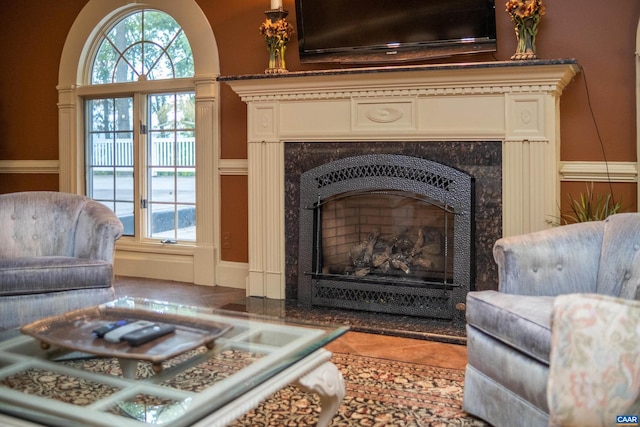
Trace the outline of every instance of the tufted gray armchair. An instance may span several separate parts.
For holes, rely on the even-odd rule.
[[[575,331],[564,331],[552,325],[555,303],[557,313],[570,313],[569,304],[573,299],[586,298],[583,306],[592,306],[599,296],[615,297],[618,301],[640,300],[640,213],[626,213],[612,216],[604,221],[581,223],[498,240],[494,247],[494,256],[499,268],[499,291],[470,292],[467,297],[467,336],[468,364],[466,370],[463,409],[469,413],[485,420],[496,426],[548,426],[550,418],[549,399],[556,403],[558,394],[555,388],[548,391],[551,365],[560,366],[560,360],[565,352],[552,347],[552,332],[558,336],[576,336]],[[594,343],[603,342],[606,334],[592,337]],[[576,346],[564,346],[565,351]],[[606,420],[610,426],[614,420]]]
[[[20,192],[0,195],[0,332],[13,329],[43,317],[59,314],[75,309],[104,302],[113,299],[113,260],[116,240],[122,235],[123,229],[121,222],[111,210],[102,204],[84,196],[57,192]]]

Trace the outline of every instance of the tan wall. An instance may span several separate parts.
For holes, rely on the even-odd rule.
[[[248,190],[246,177],[242,176],[223,176],[221,179],[221,204],[223,208],[221,214],[222,233],[227,233],[228,246],[224,241],[221,247],[221,258],[226,261],[247,262],[248,258],[248,215],[247,196]]]
[[[59,191],[58,174],[0,174],[0,194],[23,191]]]
[[[566,89],[561,101],[562,129],[562,160],[603,161],[603,149],[598,138],[587,100],[585,76],[607,161],[636,161],[635,86],[635,43],[640,7],[638,0],[619,0],[612,2],[597,0],[546,0],[547,14],[540,25],[538,37],[538,56],[542,58],[576,58],[585,70]],[[4,2],[0,19],[0,49],[2,56],[0,71],[0,160],[58,160],[57,98],[56,88],[59,60],[67,33],[80,10],[86,4],[86,0],[31,0]],[[266,0],[197,0],[212,26],[218,45],[222,75],[262,73],[266,64],[266,48],[257,30],[270,3]],[[223,177],[222,182],[222,230],[233,234],[233,248],[221,251],[224,260],[247,261],[246,227],[246,177]],[[246,105],[224,84],[221,95],[222,158],[246,159]],[[507,60],[515,50],[515,37],[502,0],[496,0],[498,51],[494,54],[451,59],[451,61],[480,61]],[[53,179],[23,174],[0,174],[0,193],[26,189],[52,189]],[[614,184],[614,195],[623,201],[626,210],[637,210],[635,184]],[[297,56],[297,42],[292,42],[288,48],[287,65],[290,70],[304,70],[328,67],[301,65]],[[562,193],[583,191],[585,183],[562,183]],[[295,23],[294,0],[285,0],[284,5],[290,12],[290,21]]]

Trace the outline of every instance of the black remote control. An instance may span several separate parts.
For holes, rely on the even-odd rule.
[[[126,324],[106,333],[103,338],[106,342],[116,343],[120,342],[122,337],[127,334],[134,331],[143,329],[154,325],[156,323],[152,321],[142,320],[137,320]]]
[[[128,319],[123,319],[113,322],[111,322],[95,329],[92,332],[95,337],[99,338],[103,338],[105,334],[109,332],[127,324],[132,321]]]
[[[176,328],[175,325],[158,323],[151,326],[127,333],[121,337],[121,341],[125,341],[132,346],[139,346],[160,337],[168,334],[174,332]]]

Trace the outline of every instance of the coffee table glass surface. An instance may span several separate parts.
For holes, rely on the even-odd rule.
[[[200,324],[224,326],[226,331],[178,352],[172,351],[160,359],[149,357],[136,358],[135,354],[145,351],[153,352],[153,341],[135,352],[131,358],[105,352],[100,339],[96,339],[96,352],[84,343],[74,343],[73,325],[68,326],[69,336],[52,327],[52,339],[47,339],[47,329],[39,325],[34,336],[23,334],[0,342],[0,413],[19,419],[32,421],[39,424],[59,426],[138,426],[159,424],[179,427],[192,425],[222,410],[287,372],[291,372],[321,352],[329,354],[320,348],[347,331],[347,327],[312,324],[286,319],[143,299],[126,297],[98,306],[98,311],[130,317],[148,314],[154,319],[189,327]],[[45,319],[60,329],[60,318],[67,321],[70,316]],[[88,328],[85,323],[96,319],[73,320],[82,328]],[[157,346],[164,341],[177,337],[160,337]],[[301,370],[297,378],[308,373]],[[318,366],[307,363],[309,369]]]

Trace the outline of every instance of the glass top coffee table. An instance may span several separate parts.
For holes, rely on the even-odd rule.
[[[0,425],[102,426],[137,427],[146,425],[185,426],[223,426],[242,416],[278,390],[290,384],[320,395],[321,407],[318,426],[329,425],[345,393],[342,375],[330,361],[331,353],[322,347],[347,331],[348,327],[330,327],[263,316],[142,299],[123,298],[89,309],[39,321],[23,335],[0,342]],[[125,343],[106,347],[101,339],[85,337],[95,323],[113,321],[113,316],[125,318],[150,318],[177,325],[176,333],[128,350]],[[195,331],[194,342],[184,344]]]

